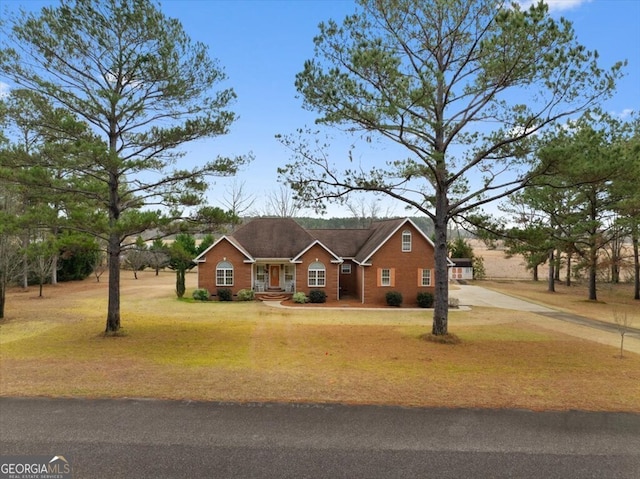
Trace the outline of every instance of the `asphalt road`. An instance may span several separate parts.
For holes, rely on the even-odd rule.
[[[609,413],[418,409],[386,407],[325,405],[228,404],[141,400],[28,399],[0,398],[0,454],[6,456],[19,454],[64,455],[73,467],[73,478],[386,478],[640,478],[640,415]]]

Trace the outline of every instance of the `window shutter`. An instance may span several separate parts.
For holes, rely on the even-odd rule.
[[[422,287],[422,279],[423,269],[419,268],[417,270],[417,285],[418,287]]]
[[[395,268],[390,268],[390,285],[391,287],[395,287]]]
[[[381,287],[382,285],[382,268],[377,268],[376,279],[376,283],[377,287]]]

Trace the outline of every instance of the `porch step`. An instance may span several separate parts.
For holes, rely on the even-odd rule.
[[[255,293],[255,299],[262,301],[281,301],[289,299],[293,296],[291,293],[287,293],[280,291],[268,291],[266,292],[261,292]]]

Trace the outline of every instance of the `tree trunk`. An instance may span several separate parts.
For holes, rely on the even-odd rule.
[[[589,234],[589,287],[589,300],[596,301],[597,299],[596,283],[597,279],[598,242],[598,234],[597,207],[596,209],[597,199],[596,194],[592,189],[588,195],[589,201],[589,219],[591,224]]]
[[[6,286],[4,278],[0,275],[0,319],[4,318],[5,303],[6,297]]]
[[[122,249],[120,237],[116,227],[121,212],[121,208],[119,190],[119,179],[117,167],[113,167],[109,172],[109,178],[108,182],[109,190],[109,232],[107,248],[109,276],[108,295],[108,307],[105,334],[119,332],[120,326],[120,257]],[[109,146],[109,154],[114,164],[118,164],[117,157],[117,125],[114,117],[110,121]]]
[[[619,284],[620,280],[620,270],[619,263],[620,259],[616,256],[615,255],[612,259],[611,270],[610,269],[611,278],[611,282],[614,284]]]
[[[610,267],[611,283],[615,284],[619,284],[620,280],[620,266],[622,258],[622,254],[623,240],[621,228],[615,227],[613,231],[613,237],[610,245],[611,247],[611,263]]]
[[[447,202],[446,195],[442,192],[437,192],[436,217],[434,221],[435,235],[435,295],[432,331],[432,335],[444,335],[448,334],[448,284],[447,241]]]
[[[565,283],[567,287],[571,287],[571,267],[572,253],[570,252],[568,253],[567,254],[567,262],[566,269],[567,267],[566,274]]]
[[[589,264],[590,262],[589,271],[589,300],[596,301],[597,299],[597,250],[595,246],[596,245],[592,245],[589,255]]]
[[[632,239],[634,260],[634,300],[640,300],[640,273],[639,242],[639,229],[637,225],[633,231],[632,235]]]
[[[26,253],[23,255],[22,262],[22,272],[21,276],[22,288],[27,291],[29,285],[28,281],[29,273],[29,266],[28,259]]]
[[[51,281],[51,285],[58,285],[57,276],[58,263],[59,255],[56,253],[52,260]]]
[[[120,252],[121,254],[120,238],[116,232],[111,232],[109,237],[108,252],[109,273],[108,302],[108,309],[105,333],[110,333],[117,332],[120,328]]]
[[[554,261],[555,261],[554,270],[554,280],[556,281],[560,281],[561,258],[561,253],[559,249],[556,253]]]
[[[534,265],[532,269],[533,273],[533,281],[539,281],[539,268],[537,264],[535,265]]]
[[[176,270],[176,293],[178,298],[182,298],[186,291],[186,277],[185,279],[186,270],[179,266]]]
[[[120,255],[122,250],[120,237],[116,229],[117,223],[120,213],[119,194],[118,190],[119,184],[117,173],[111,173],[109,181],[109,226],[110,228],[107,249],[109,274],[108,301],[108,309],[105,333],[114,333],[119,331],[120,327]],[[115,143],[112,139],[111,150],[112,154],[115,154]]]
[[[548,279],[548,292],[555,292],[555,267],[556,265],[554,255],[554,249],[550,249],[548,255],[549,253],[548,262],[549,266]]]
[[[27,290],[29,285],[28,281],[29,277],[29,260],[27,254],[27,249],[30,243],[30,233],[27,228],[21,236],[21,242],[23,250],[22,259],[22,271],[21,275],[22,289]]]

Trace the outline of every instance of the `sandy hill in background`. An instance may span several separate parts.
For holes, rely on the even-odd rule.
[[[483,258],[486,274],[486,279],[515,279],[528,280],[533,278],[532,272],[526,269],[524,260],[520,255],[507,259],[505,256],[504,249],[500,244],[494,249],[489,249],[481,240],[468,240],[472,247],[475,255]],[[539,277],[542,279],[546,278],[547,272],[546,264],[539,267]]]
[[[480,240],[471,239],[468,240],[472,247],[475,255],[483,257],[486,274],[486,279],[511,279],[530,280],[534,278],[532,272],[526,269],[524,259],[519,255],[507,259],[504,252],[504,247],[500,244],[494,249],[490,249]],[[622,252],[627,266],[622,268],[621,275],[621,281],[627,281],[633,277],[632,262],[632,253],[630,245],[626,245]],[[538,268],[538,275],[540,280],[543,281],[547,278],[548,269],[545,263]],[[561,278],[564,279],[565,275],[564,267],[561,271]],[[606,265],[602,271],[602,273],[607,277]],[[578,259],[574,257],[573,264],[575,265]],[[606,257],[603,252],[602,259],[606,261]]]

